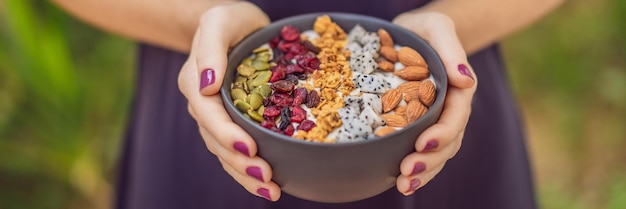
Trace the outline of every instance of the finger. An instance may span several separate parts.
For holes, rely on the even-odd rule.
[[[399,192],[406,196],[412,195],[418,189],[423,187],[431,181],[443,168],[445,164],[439,166],[428,172],[409,177],[401,175],[397,178],[396,185]]]
[[[231,167],[228,163],[223,162],[223,159],[219,158],[224,170],[236,181],[246,189],[250,193],[266,199],[270,201],[276,201],[281,197],[281,192],[279,186],[275,183],[271,181],[267,182],[261,182],[252,177],[245,175],[240,174],[242,173],[237,172],[235,168]]]
[[[428,172],[442,165],[456,154],[460,148],[461,140],[458,138],[448,146],[438,151],[434,152],[430,152],[422,153],[414,152],[406,156],[401,162],[400,167],[401,175],[409,177],[417,175]]]
[[[224,109],[222,101],[219,95],[207,96],[203,96],[197,93],[196,87],[198,83],[197,76],[195,69],[196,63],[188,60],[181,71],[179,77],[179,87],[181,91],[187,98],[189,102],[188,111],[198,123],[200,127],[204,128],[207,132],[211,133],[220,144],[223,147],[238,151],[244,155],[253,156],[257,154],[257,147],[252,138],[237,125],[233,123],[230,117]],[[220,124],[218,127],[214,124]]]
[[[255,156],[257,152],[257,148],[256,144],[250,135],[247,134],[241,127],[234,123],[224,109],[221,99],[217,96],[207,96],[203,97],[197,97],[190,100],[191,107],[196,116],[196,120],[201,127],[215,137],[215,140],[206,140],[209,141],[216,141],[218,145],[226,149],[236,151],[244,155],[250,157]]]
[[[208,149],[214,154],[223,160],[223,163],[228,163],[232,167],[240,174],[249,176],[254,178],[261,182],[268,182],[271,180],[272,176],[271,168],[269,164],[258,156],[252,157],[246,156],[248,155],[243,155],[240,151],[226,148],[221,145],[217,140],[203,128],[200,128],[200,132],[205,140],[205,143]]]
[[[242,2],[237,2],[237,7],[232,7],[232,5],[222,6],[215,7],[203,14],[200,20],[199,33],[198,50],[196,58],[197,69],[200,80],[200,91],[202,95],[213,95],[219,92],[223,79],[226,70],[228,49],[240,41],[246,36],[259,28],[269,24],[269,18],[253,4]],[[239,21],[224,21],[236,15]],[[241,12],[243,11],[251,11],[249,12]]]
[[[473,89],[461,89],[453,87],[449,87],[444,104],[444,109],[437,123],[425,130],[418,138],[415,144],[415,147],[418,152],[432,151],[436,151],[446,146],[454,140],[456,139],[465,128],[471,113],[471,102],[473,95]]]
[[[419,13],[405,13],[395,18],[394,23],[404,26],[426,40],[440,56],[448,75],[449,84],[459,88],[467,88],[472,87],[475,83],[476,78],[467,60],[467,56],[456,34],[454,23],[451,18],[443,14],[434,12],[421,12]]]
[[[428,17],[424,18],[423,17],[424,25],[419,31],[423,34],[425,38],[433,48],[440,56],[448,74],[449,85],[460,88],[468,88],[474,85],[476,76],[474,75],[470,65],[468,63],[466,54],[457,36],[454,23],[449,17],[439,13],[427,13]]]

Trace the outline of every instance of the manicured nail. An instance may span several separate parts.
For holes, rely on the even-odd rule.
[[[427,151],[437,148],[439,144],[438,141],[434,140],[429,140],[431,141],[428,141],[423,150],[423,151]]]
[[[257,188],[257,194],[258,194],[264,198],[270,201],[271,201],[271,199],[270,194],[268,189],[263,188],[259,188],[258,190]]]
[[[235,142],[233,146],[235,150],[236,150],[241,153],[247,156],[249,156],[249,151],[247,145],[245,143],[238,141],[239,142]]]
[[[422,172],[426,169],[426,165],[425,164],[421,162],[418,162],[414,164],[414,167],[412,172],[411,175],[415,175]]]
[[[253,166],[249,166],[251,167],[246,168],[246,173],[250,176],[262,182],[264,182],[261,170],[259,167]]]
[[[420,181],[419,179],[413,179],[410,181],[409,190],[405,193],[408,193],[416,191],[421,182]]]
[[[473,76],[470,71],[468,67],[464,64],[459,64],[458,67],[459,72],[464,75],[469,77],[474,80]]]
[[[209,85],[213,84],[215,80],[214,70],[212,69],[204,69],[206,70],[202,71],[200,79],[200,90]]]

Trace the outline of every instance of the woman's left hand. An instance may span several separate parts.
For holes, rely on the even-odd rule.
[[[468,63],[467,56],[456,34],[454,23],[449,17],[440,13],[429,12],[425,13],[403,13],[394,19],[393,23],[404,27],[414,32],[427,41],[440,56],[447,72],[449,86],[445,100],[443,111],[438,121],[422,133],[415,142],[415,151],[404,158],[400,166],[401,173],[397,179],[397,188],[403,195],[410,195],[433,179],[443,168],[447,161],[456,155],[461,145],[464,133],[471,111],[471,102],[477,86],[477,80],[471,67]]]

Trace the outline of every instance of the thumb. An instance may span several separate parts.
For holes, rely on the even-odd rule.
[[[224,34],[213,31],[207,26],[200,26],[197,36],[199,37],[197,45],[196,64],[200,80],[200,93],[207,96],[216,94],[219,92],[225,74],[227,62],[228,44],[229,42],[225,40],[221,34]]]

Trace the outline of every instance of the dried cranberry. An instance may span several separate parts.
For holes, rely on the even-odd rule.
[[[299,80],[305,80],[307,79],[307,75],[303,73],[294,73],[296,74],[293,74],[297,76]]]
[[[319,96],[316,91],[312,90],[307,96],[306,106],[310,108],[318,107],[316,106],[319,104],[320,100]]]
[[[286,54],[290,53],[292,51],[290,50],[295,44],[297,48],[298,43],[282,42],[280,42],[277,47],[283,52]]]
[[[288,65],[286,68],[286,69],[285,73],[287,74],[302,73],[306,71],[304,69],[297,65]]]
[[[272,50],[273,56],[272,61],[276,63],[281,63],[281,62],[284,58],[284,54],[280,49],[276,48],[272,48]]]
[[[287,25],[288,26],[284,26],[281,30],[281,32],[280,34],[283,39],[290,42],[299,40],[300,34],[299,30],[293,26]]]
[[[307,67],[309,67],[318,70],[316,69],[320,69],[320,63],[319,59],[315,57],[316,58],[313,58],[307,61]]]
[[[297,85],[299,81],[298,77],[296,75],[292,74],[288,74],[287,76],[286,74],[285,80],[289,81],[293,83],[295,84],[293,85]]]
[[[290,121],[292,122],[299,123],[306,119],[306,111],[300,107],[293,107],[292,110]]]
[[[312,121],[310,120],[305,120],[300,123],[300,124],[297,128],[297,130],[309,131],[317,125]]]
[[[288,136],[292,136],[294,134],[295,130],[293,126],[293,125],[290,124],[285,128],[284,133],[284,134]]]
[[[311,41],[305,40],[301,42],[303,43],[302,44],[310,51],[316,54],[318,54],[321,50],[310,42]]]
[[[273,82],[270,86],[271,88],[277,92],[283,93],[287,93],[292,91],[294,89],[295,85],[295,84],[289,81],[285,80],[278,80],[280,81]]]
[[[280,41],[280,39],[277,35],[275,38],[274,36],[271,40],[270,38],[269,44],[271,48],[276,48],[278,45]]]
[[[272,117],[278,116],[279,115],[282,108],[283,107],[277,106],[267,106],[269,107],[265,107],[264,111],[263,116]]]
[[[272,103],[270,99],[268,98],[263,98],[262,103],[264,107],[267,107],[272,105]]]
[[[270,99],[275,105],[280,106],[286,107],[287,106],[291,106],[293,103],[293,97],[290,95],[286,93],[275,93],[275,94],[269,96]]]
[[[307,94],[308,94],[306,89],[304,88],[298,88],[293,91],[293,98],[294,96],[293,105],[295,107],[297,107],[304,102],[306,102],[306,100]]]
[[[276,128],[276,124],[273,121],[269,120],[264,120],[264,121],[260,123],[260,127],[261,126],[268,129]]]
[[[278,66],[273,66],[270,70],[272,71],[272,75],[270,79],[270,82],[274,82],[285,79],[286,73],[285,71],[286,69],[285,67],[281,65],[276,65]]]

